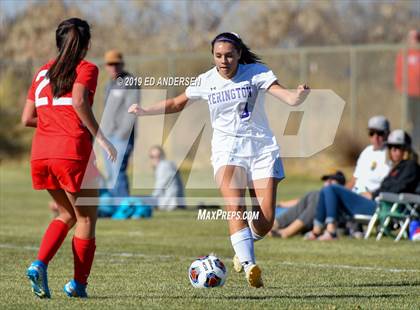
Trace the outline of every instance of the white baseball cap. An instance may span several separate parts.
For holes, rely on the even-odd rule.
[[[387,141],[387,145],[400,145],[405,146],[410,145],[411,141],[410,137],[406,134],[404,130],[400,129],[396,129],[392,131],[388,137]]]
[[[385,117],[381,115],[377,115],[370,118],[368,122],[368,129],[374,129],[386,132],[389,132],[389,122],[386,117]]]

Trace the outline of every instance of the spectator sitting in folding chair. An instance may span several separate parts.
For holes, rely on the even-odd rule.
[[[380,240],[383,235],[393,236],[392,231],[400,229],[394,241],[399,241],[404,236],[414,241],[420,241],[420,170],[418,167],[418,181],[414,193],[404,193],[398,194],[387,192],[382,192],[376,197],[377,206],[375,214],[371,218],[368,225],[364,239],[368,239],[374,227],[376,226],[378,232],[375,240]],[[416,154],[413,154],[414,160],[417,160]]]
[[[392,163],[392,169],[381,183],[379,188],[370,193],[366,192],[361,195],[358,194],[338,185],[331,185],[322,189],[320,193],[320,197],[314,222],[314,229],[304,237],[309,240],[332,240],[337,239],[336,226],[336,222],[340,212],[344,212],[351,216],[356,214],[373,215],[376,209],[376,204],[374,200],[381,192],[402,193],[414,193],[420,177],[420,169],[417,163],[417,156],[411,149],[411,137],[401,129],[397,129],[390,134],[387,141],[388,155]],[[324,223],[328,225],[325,230],[321,235],[323,229]]]
[[[368,239],[374,227],[377,226],[377,233],[376,240],[380,240],[384,234],[391,236],[393,230],[400,230],[396,236],[395,241],[399,241],[404,236],[411,240],[420,241],[420,200],[419,189],[417,189],[415,194],[407,193],[396,194],[382,191],[376,199],[377,205],[376,212],[371,218],[365,235],[365,239]]]

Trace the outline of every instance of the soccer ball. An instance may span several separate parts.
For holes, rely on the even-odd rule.
[[[210,288],[223,286],[226,279],[227,273],[226,267],[221,260],[214,255],[211,254],[207,256],[200,257],[193,262],[190,267],[188,272],[190,281],[192,285],[196,288]]]

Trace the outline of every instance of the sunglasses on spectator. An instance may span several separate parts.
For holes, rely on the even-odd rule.
[[[385,136],[385,132],[380,130],[377,130],[369,129],[369,132],[368,133],[370,137],[374,136],[376,134],[377,136],[381,136],[381,137]]]
[[[105,65],[110,66],[116,66],[121,64],[119,63],[108,63]]]

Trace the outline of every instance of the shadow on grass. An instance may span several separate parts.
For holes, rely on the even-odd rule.
[[[319,285],[313,286],[315,285],[295,286],[272,286],[266,287],[264,288],[271,289],[276,289],[297,288],[295,289],[302,288],[339,288],[370,287],[415,287],[420,286],[420,281],[408,282],[409,281],[406,282],[402,281],[404,282],[394,283],[386,283],[380,282],[374,283],[346,284],[337,284]]]
[[[366,283],[362,284],[350,285],[353,287],[405,287],[416,286],[420,286],[420,281],[415,281],[413,282],[409,282],[391,283]]]
[[[254,296],[236,296],[232,295],[226,296],[188,296],[184,295],[180,296],[156,295],[148,296],[121,295],[111,296],[90,296],[89,299],[96,299],[101,300],[121,298],[142,299],[162,299],[177,300],[186,299],[184,300],[193,299],[201,299],[206,300],[210,299],[215,300],[255,300],[284,299],[301,299],[305,300],[324,298],[344,299],[351,298],[364,298],[368,299],[375,298],[387,298],[406,297],[411,295],[405,294],[371,294],[367,295],[359,294],[348,294],[344,295],[334,294],[310,294],[306,295],[276,295]]]

